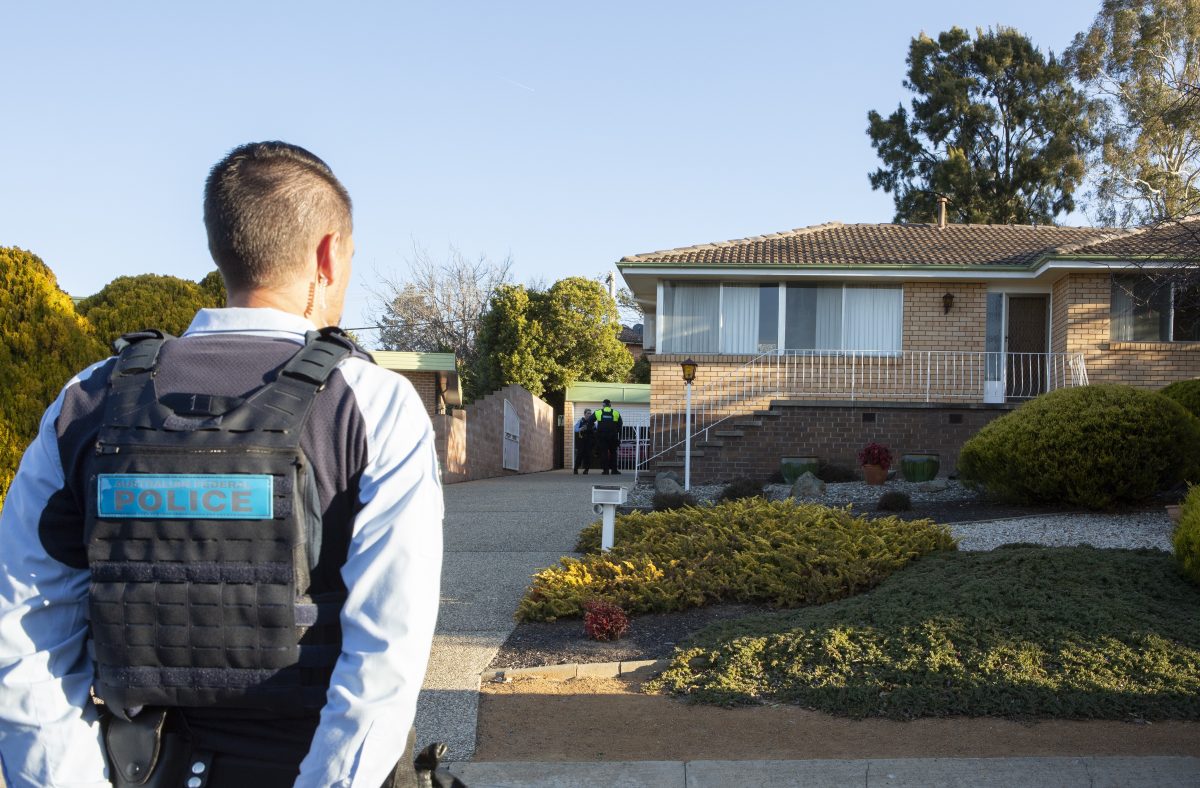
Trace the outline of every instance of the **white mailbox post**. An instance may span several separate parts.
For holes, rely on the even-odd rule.
[[[602,516],[602,527],[601,548],[604,553],[612,548],[614,541],[616,506],[626,503],[627,497],[627,489],[621,486],[613,485],[597,485],[592,487],[592,500],[594,511]]]

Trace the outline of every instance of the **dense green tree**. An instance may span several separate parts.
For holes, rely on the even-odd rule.
[[[209,300],[209,306],[216,307],[222,307],[226,305],[227,295],[223,278],[218,270],[213,270],[199,281],[198,285],[201,290]]]
[[[644,355],[636,361],[635,361],[627,377],[627,382],[638,384],[647,384],[651,383],[651,369],[648,357]]]
[[[1076,37],[1066,57],[1097,105],[1096,124],[1102,143],[1091,160],[1093,211],[1103,224],[1138,225],[1187,216],[1200,211],[1200,0],[1105,0],[1091,27]]]
[[[198,309],[224,306],[224,296],[217,295],[208,276],[205,285],[172,276],[152,274],[117,277],[97,293],[79,302],[77,309],[93,326],[102,341],[111,342],[123,334],[149,328],[156,328],[174,335],[180,335],[188,326]]]
[[[632,358],[619,338],[620,328],[616,303],[599,283],[579,276],[558,281],[545,290],[530,290],[520,285],[504,285],[497,289],[480,327],[478,360],[468,381],[469,396],[476,398],[510,383],[517,383],[539,396],[562,391],[578,380],[607,381],[625,381],[632,365]]]
[[[21,249],[0,247],[0,502],[6,493],[25,447],[36,435],[41,415],[67,381],[84,367],[107,354],[90,325],[77,314],[69,297],[59,289],[55,276],[39,257]]]
[[[908,71],[904,86],[914,93],[910,112],[902,105],[886,119],[875,111],[868,112],[868,136],[884,165],[869,175],[872,187],[893,194],[896,221],[926,222],[936,220],[938,195],[949,198],[948,213],[951,221],[981,223],[1050,223],[1059,214],[1074,209],[1073,193],[1084,174],[1085,157],[1092,144],[1085,98],[1071,87],[1070,73],[1052,54],[1043,55],[1026,36],[1010,28],[976,32],[974,40],[965,30],[954,28],[933,39],[923,34],[912,40],[907,60]]]

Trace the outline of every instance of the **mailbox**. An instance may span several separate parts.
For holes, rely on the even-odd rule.
[[[602,551],[606,552],[613,547],[615,536],[615,518],[616,506],[626,503],[627,497],[627,488],[616,485],[594,485],[592,489],[592,501],[594,510],[597,514],[602,515],[601,546]]]
[[[597,485],[592,487],[592,504],[607,504],[620,505],[625,503],[627,499],[627,490],[625,487],[613,485]]]

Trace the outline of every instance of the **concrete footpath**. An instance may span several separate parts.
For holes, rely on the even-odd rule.
[[[989,788],[1116,788],[1120,787],[1193,788],[1200,785],[1200,758],[1176,757],[1101,757],[1055,758],[1038,757],[977,759],[961,758],[769,761],[657,761],[572,763],[504,762],[451,764],[449,769],[472,788],[702,788],[745,786],[848,788],[957,788],[962,785]]]
[[[515,609],[536,570],[555,564],[563,555],[572,555],[579,530],[597,518],[592,511],[590,485],[605,483],[632,485],[632,473],[610,478],[595,471],[586,476],[562,470],[447,485],[444,489],[446,516],[441,608],[429,668],[418,706],[416,721],[418,748],[432,741],[447,742],[451,760],[468,760],[474,753],[478,705],[479,674],[485,670],[512,629]]]

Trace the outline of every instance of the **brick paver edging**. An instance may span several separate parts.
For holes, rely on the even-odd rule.
[[[613,678],[635,674],[646,677],[660,673],[669,666],[671,660],[637,660],[633,661],[594,663],[573,663],[523,668],[489,669],[480,674],[480,682],[505,682],[520,678],[538,678],[556,680],[564,680],[580,678]]]

